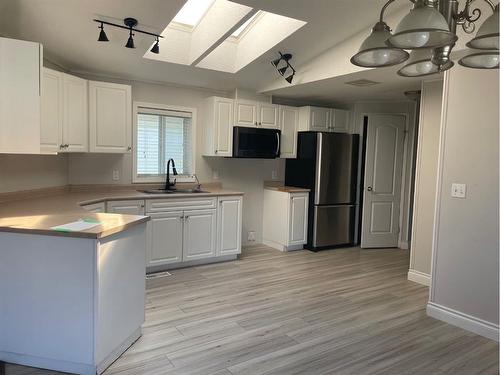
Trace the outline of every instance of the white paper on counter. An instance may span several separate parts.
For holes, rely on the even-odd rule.
[[[100,222],[94,221],[79,220],[77,221],[57,226],[51,228],[52,230],[68,232],[75,232],[84,231],[93,227],[100,225]]]

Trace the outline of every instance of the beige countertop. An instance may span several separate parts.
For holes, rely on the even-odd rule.
[[[265,189],[270,190],[288,193],[299,193],[310,192],[310,189],[304,188],[295,187],[287,186],[265,186]]]
[[[12,198],[8,201],[4,198],[0,203],[0,232],[9,232],[39,234],[59,236],[100,239],[125,230],[130,227],[148,221],[149,217],[145,216],[104,213],[91,213],[85,210],[82,205],[115,200],[156,199],[195,198],[199,197],[216,196],[243,195],[243,193],[216,188],[206,189],[202,187],[208,193],[184,194],[146,194],[133,189],[116,189],[77,191],[71,191],[63,190],[43,196],[29,198],[37,193],[8,193]],[[80,232],[61,232],[50,228],[79,220],[80,219],[93,219],[98,221],[102,224]]]

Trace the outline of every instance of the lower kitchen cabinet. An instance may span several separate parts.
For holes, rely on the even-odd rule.
[[[101,202],[97,203],[84,205],[80,206],[87,211],[88,211],[92,213],[105,213],[106,211],[106,203],[104,202]]]
[[[264,193],[263,237],[264,244],[282,251],[296,250],[301,249],[307,241],[309,192],[286,189],[281,190],[277,189],[266,189]]]
[[[216,240],[217,236],[216,229],[216,210],[208,210],[204,211],[201,210],[197,211],[184,211],[184,226],[183,231],[184,237],[183,256],[183,260],[186,261],[212,257],[216,256]]]
[[[150,214],[151,219],[148,224],[147,233],[147,266],[154,266],[181,262],[183,257],[183,236],[184,214],[182,211],[173,211],[175,212],[157,213]]]
[[[218,220],[218,240],[217,255],[221,256],[241,253],[241,239],[242,217],[242,198],[237,196],[235,197],[219,197],[218,202],[219,209]]]
[[[145,200],[122,200],[120,201],[109,201],[107,204],[107,212],[110,213],[124,214],[135,215],[144,215],[145,207]]]

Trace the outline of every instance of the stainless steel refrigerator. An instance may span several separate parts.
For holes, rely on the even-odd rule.
[[[306,188],[310,189],[309,203],[308,238],[307,248],[313,250],[319,250],[338,246],[353,245],[355,241],[356,188],[358,173],[359,136],[350,134],[311,132],[298,132],[297,159],[286,159],[285,181],[286,185]]]

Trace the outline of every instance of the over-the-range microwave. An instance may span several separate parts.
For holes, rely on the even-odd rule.
[[[281,131],[274,129],[255,128],[243,127],[233,127],[233,158],[258,158],[271,159],[278,158],[280,154],[280,139]]]

